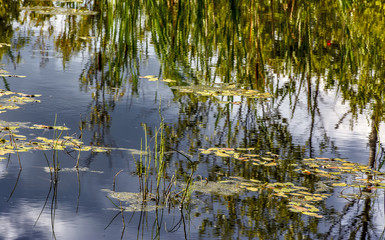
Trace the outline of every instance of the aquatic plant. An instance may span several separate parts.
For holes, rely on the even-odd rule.
[[[115,191],[115,187],[116,177],[123,171],[119,171],[115,176],[113,182],[113,191],[103,190],[109,192],[109,197],[122,201],[130,203],[132,205],[125,210],[131,210],[140,208],[152,211],[156,208],[162,208],[166,206],[175,206],[176,202],[181,206],[188,200],[191,193],[190,188],[190,184],[193,177],[194,169],[190,174],[182,188],[182,189],[177,188],[177,181],[179,178],[174,174],[170,179],[167,173],[165,155],[166,142],[165,141],[164,130],[165,126],[162,120],[159,128],[155,128],[154,136],[150,138],[148,134],[149,130],[146,124],[143,124],[143,128],[145,133],[144,140],[141,140],[141,151],[138,158],[133,157],[136,165],[136,172],[139,182],[139,193],[135,193],[119,192]],[[140,200],[137,206],[133,208],[132,203],[129,196],[135,194],[135,201]],[[155,202],[154,208],[149,206],[149,202]]]

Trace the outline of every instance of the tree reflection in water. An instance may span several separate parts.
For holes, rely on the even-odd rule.
[[[56,34],[52,29],[56,27],[49,22],[52,16],[19,10],[21,6],[56,6],[52,1],[40,2],[12,1],[0,8],[0,20],[1,42],[10,42],[16,35],[12,27],[13,21],[50,29],[49,38],[55,42],[55,50],[63,57],[63,68],[77,53],[82,53],[87,60],[79,77],[80,88],[85,92],[92,91],[88,115],[82,119],[82,124],[92,135],[91,144],[116,147],[116,143],[110,133],[111,114],[122,99],[140,98],[141,68],[149,59],[149,46],[152,46],[160,63],[158,78],[176,80],[166,84],[171,87],[191,85],[212,86],[216,83],[234,84],[244,89],[253,89],[273,94],[270,100],[248,98],[241,96],[204,96],[172,90],[173,102],[178,104],[178,118],[166,127],[167,143],[170,148],[186,151],[199,161],[199,174],[211,181],[218,181],[234,177],[270,182],[293,182],[314,191],[317,183],[326,179],[312,175],[305,176],[295,171],[292,164],[301,164],[301,159],[323,155],[354,158],[341,154],[334,138],[330,136],[327,117],[334,108],[323,104],[333,97],[348,107],[335,124],[336,130],[343,125],[350,125],[354,131],[356,119],[367,116],[370,122],[368,166],[380,170],[383,159],[377,155],[383,151],[379,136],[380,125],[384,118],[384,55],[384,25],[382,19],[383,3],[292,1],[223,1],[201,0],[194,2],[172,1],[161,2],[152,0],[118,1],[105,0],[80,3],[56,3],[63,7],[84,8],[100,13],[95,16],[63,16],[64,25]],[[343,211],[335,215],[338,210],[323,203],[318,204],[325,219],[308,218],[300,214],[287,211],[287,199],[275,197],[264,191],[254,194],[227,196],[215,195],[201,196],[205,204],[196,210],[200,224],[200,237],[220,237],[277,238],[305,238],[346,237],[365,239],[378,236],[377,223],[373,222],[375,210],[373,203],[379,199],[367,196],[377,191],[370,181],[379,177],[367,174],[368,184],[360,190],[362,197],[348,201]],[[267,152],[278,154],[285,162],[278,167],[269,168],[257,166],[230,158],[199,154],[199,149],[211,147],[237,148],[252,147],[261,155]],[[172,152],[168,157],[168,167],[173,168],[181,176],[186,175],[189,163]],[[16,39],[11,49],[0,48],[0,58],[7,56],[16,66],[20,61],[16,54],[26,43]],[[42,60],[46,48],[44,38],[45,31],[41,31],[40,47]],[[320,233],[319,223],[330,226],[329,230]],[[296,127],[299,118],[303,118],[303,123]],[[294,132],[299,127],[303,133]],[[92,162],[91,155],[86,162]]]

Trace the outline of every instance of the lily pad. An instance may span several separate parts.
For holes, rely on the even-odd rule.
[[[234,85],[222,86],[215,87],[217,86],[215,86],[193,85],[191,86],[175,86],[171,87],[171,88],[183,93],[192,93],[203,96],[240,96],[250,98],[270,98],[272,94],[266,93],[264,93],[257,90],[249,89],[238,88]]]
[[[126,204],[127,205],[121,207],[126,211],[132,212],[137,211],[154,211],[158,209],[163,207],[155,204],[155,201],[150,200],[154,198],[154,196],[150,194],[147,195],[149,200],[143,200],[143,194],[141,193],[125,192],[118,192],[112,191],[108,189],[102,189],[102,191],[107,193],[109,198],[114,199],[115,199]],[[118,209],[113,209],[116,210]]]
[[[196,191],[205,194],[216,194],[224,196],[230,196],[235,194],[239,194],[245,190],[239,187],[239,181],[231,180],[217,182],[200,180],[198,181],[194,181],[191,187],[191,191]]]
[[[39,14],[48,15],[81,15],[85,16],[90,15],[96,15],[99,13],[98,12],[87,10],[89,9],[75,9],[59,7],[40,6],[36,6],[34,7],[23,7],[22,10],[32,11]]]
[[[11,45],[12,44],[4,43],[0,43],[0,48],[5,47],[10,47]]]
[[[97,171],[88,169],[90,168],[84,167],[80,167],[78,168],[74,167],[72,168],[63,168],[57,169],[61,172],[84,172],[97,173],[101,174],[104,172],[102,171]],[[51,167],[44,167],[44,171],[49,173],[50,172],[54,171],[55,170]]]

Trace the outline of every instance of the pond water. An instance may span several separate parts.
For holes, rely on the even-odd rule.
[[[376,2],[327,1],[323,2],[295,1],[172,1],[81,0],[51,1],[0,0],[0,109],[1,113],[0,164],[0,239],[302,239],[384,239],[384,167],[383,126],[385,105],[384,60],[385,35],[383,18],[384,4]]]

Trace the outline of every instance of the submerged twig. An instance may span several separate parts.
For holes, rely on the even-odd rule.
[[[120,201],[120,206],[117,205],[112,199],[107,196],[107,197],[114,206],[120,210],[119,213],[116,214],[104,229],[105,230],[109,227],[116,218],[117,217],[125,211],[125,210],[122,206]],[[125,224],[124,227],[125,229]],[[123,218],[124,220],[124,217]]]
[[[190,157],[185,154],[184,153],[180,151],[175,149],[168,146],[166,146],[167,148],[176,152],[180,154],[186,158],[191,164],[195,164],[194,163],[190,158]]]
[[[124,213],[124,207],[123,209],[120,201],[120,206],[122,218],[122,222],[123,226],[122,231],[121,238],[122,240],[124,235],[125,229],[125,221],[123,211]]]
[[[15,185],[14,186],[11,192],[9,198],[8,196],[7,202],[10,200],[14,193],[18,184],[19,179],[21,174],[22,169],[20,167],[18,174]]]
[[[113,181],[113,185],[112,190],[115,191],[115,186],[116,178],[123,170],[124,169],[121,170],[117,173],[115,175]]]

